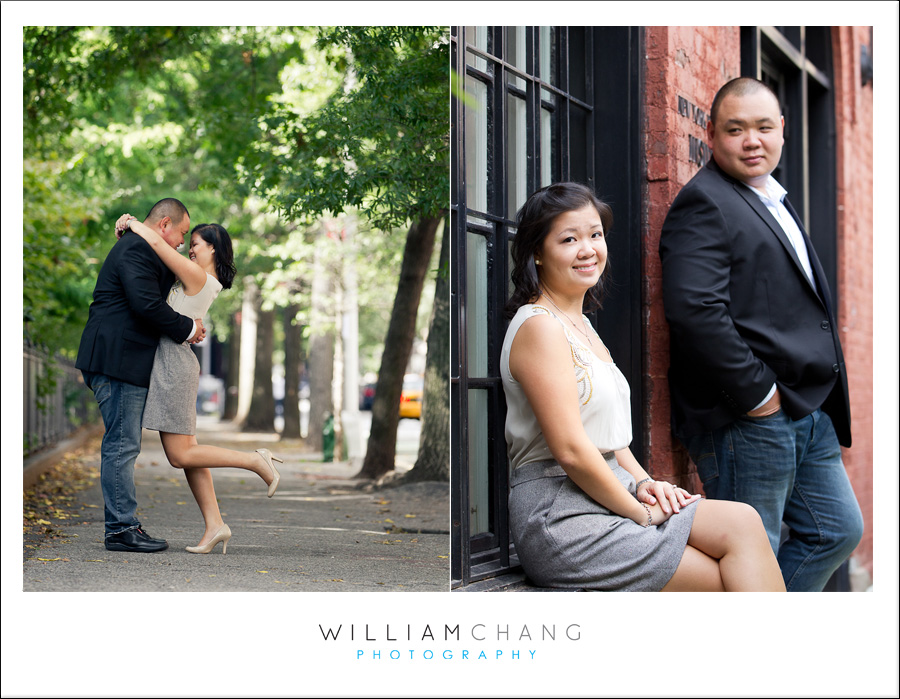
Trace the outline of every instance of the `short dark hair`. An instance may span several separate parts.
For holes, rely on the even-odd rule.
[[[732,79],[723,85],[715,95],[710,111],[710,120],[714,126],[716,120],[720,105],[723,99],[731,95],[742,96],[763,90],[772,95],[781,110],[780,100],[773,90],[763,82],[755,78],[745,76]]]
[[[199,234],[203,240],[213,247],[214,252],[216,275],[218,280],[226,290],[231,288],[233,280],[236,274],[236,267],[234,263],[232,243],[227,230],[219,224],[210,223],[196,225],[190,235]]]
[[[174,223],[180,223],[183,219],[185,215],[190,216],[187,208],[180,200],[173,198],[164,198],[152,206],[145,220],[155,223],[163,218],[168,216]]]
[[[580,209],[589,204],[595,208],[600,216],[605,236],[609,234],[613,223],[611,208],[599,199],[589,187],[575,182],[563,182],[550,185],[534,192],[517,213],[517,230],[511,249],[513,264],[511,279],[515,288],[506,306],[506,315],[511,318],[522,305],[533,302],[540,293],[540,285],[534,258],[542,246],[554,221],[559,215]],[[596,285],[586,292],[582,311],[586,313],[600,307],[609,266],[608,262]]]

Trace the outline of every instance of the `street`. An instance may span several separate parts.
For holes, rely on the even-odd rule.
[[[189,554],[184,547],[198,543],[203,531],[202,519],[182,473],[168,465],[156,432],[144,431],[141,454],[135,468],[139,520],[151,536],[168,540],[170,549],[158,554],[138,554],[107,551],[103,544],[103,501],[98,479],[88,488],[75,494],[72,517],[52,523],[59,533],[25,549],[22,588],[27,591],[440,591],[449,590],[449,491],[447,483],[424,482],[369,491],[353,478],[360,465],[349,461],[322,463],[321,454],[306,451],[301,441],[279,441],[277,434],[242,433],[212,418],[198,418],[198,442],[246,451],[266,446],[283,459],[281,486],[273,498],[268,500],[264,483],[256,475],[240,469],[212,469],[220,509],[233,534],[225,556],[220,546],[208,555]],[[418,438],[418,421],[401,419],[402,447],[408,467],[413,466]],[[99,441],[96,437],[80,458],[99,469]]]

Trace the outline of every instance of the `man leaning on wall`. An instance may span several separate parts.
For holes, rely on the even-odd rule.
[[[673,429],[694,460],[707,497],[747,502],[760,513],[789,591],[819,591],[858,544],[863,534],[863,518],[842,462],[840,446],[851,446],[848,385],[832,297],[816,253],[782,186],[772,176],[782,154],[784,121],[777,96],[761,81],[744,77],[727,82],[714,97],[707,129],[712,158],[677,195],[666,218],[660,240],[665,315],[670,327],[670,385]],[[781,544],[782,521],[787,525],[788,538]]]

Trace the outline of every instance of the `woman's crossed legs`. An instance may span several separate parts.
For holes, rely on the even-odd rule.
[[[760,517],[752,507],[743,503],[715,500],[703,500],[697,503],[697,509],[683,557],[675,573],[662,591],[785,591],[783,578]]]

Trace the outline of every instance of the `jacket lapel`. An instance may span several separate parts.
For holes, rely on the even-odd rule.
[[[769,211],[756,194],[751,191],[748,187],[728,176],[717,167],[715,169],[724,177],[730,180],[735,190],[762,220],[777,238],[793,262],[797,271],[815,294],[821,298],[816,285],[809,280],[801,264],[795,248],[779,223]],[[804,238],[814,275],[820,286],[825,281],[821,269],[803,225],[785,196],[785,205],[789,212],[794,218]]]
[[[797,255],[795,248],[778,222],[769,211],[756,194],[750,191],[746,186],[735,182],[734,187],[737,192],[763,221],[778,239],[793,261],[798,271],[804,278],[808,280]]]
[[[803,236],[807,249],[808,256],[818,288],[814,289],[824,303],[830,316],[836,315],[831,304],[831,293],[827,283],[824,271],[809,237],[797,213],[789,201],[788,197],[785,197],[784,202],[785,207],[794,218]]]

